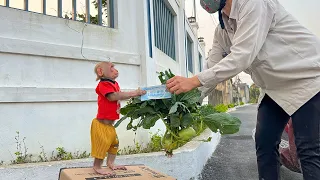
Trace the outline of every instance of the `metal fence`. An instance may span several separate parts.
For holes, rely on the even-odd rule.
[[[103,8],[106,8],[105,12],[108,19],[107,23],[109,27],[114,27],[114,1],[116,0],[95,0],[90,2],[90,0],[85,0],[85,14],[78,14],[77,11],[77,0],[72,0],[72,7],[71,18],[66,15],[63,17],[63,10],[62,12],[63,4],[63,0],[56,0],[57,2],[57,12],[56,16],[61,18],[65,18],[71,19],[76,21],[77,20],[84,22],[89,23],[100,25],[103,25]],[[47,15],[47,4],[49,0],[45,0],[41,0],[41,8],[42,8],[41,12],[43,15]],[[95,16],[91,16],[90,11],[90,5],[94,5],[98,12],[99,13]],[[24,0],[23,3],[24,3],[23,10],[28,11],[29,11],[29,0]],[[10,6],[10,2],[17,1],[15,0],[4,0],[4,6],[7,7],[13,7],[11,6]],[[51,2],[55,0],[50,0],[50,1]]]
[[[176,59],[175,44],[175,36],[174,32],[175,32],[174,26],[175,16],[167,6],[164,1],[165,0],[153,0],[153,5],[154,25],[155,46],[166,54],[170,57],[175,60]]]

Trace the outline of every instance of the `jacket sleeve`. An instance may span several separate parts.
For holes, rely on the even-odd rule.
[[[269,30],[272,25],[272,23],[275,12],[272,7],[268,2],[260,0],[249,0],[242,4],[241,6],[237,23],[237,29],[232,40],[231,52],[227,56],[217,63],[208,69],[198,74],[198,78],[202,85],[208,89],[215,86],[219,83],[233,77],[249,67],[252,63],[256,57],[258,53],[262,47],[267,36]]]
[[[212,46],[208,54],[208,56],[204,62],[203,67],[203,71],[204,71],[211,68],[212,67],[222,60],[223,58],[224,53],[229,53],[229,51],[231,43],[228,36],[220,26],[217,26],[215,30]],[[214,90],[215,86],[209,87],[207,87],[203,86],[198,89],[201,91],[202,91],[203,95],[207,94],[213,90]]]

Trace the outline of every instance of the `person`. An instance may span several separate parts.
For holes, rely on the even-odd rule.
[[[297,155],[296,146],[294,140],[294,135],[291,117],[289,121],[290,122],[288,122],[282,135],[281,141],[279,146],[280,164],[281,165],[285,166],[288,169],[294,172],[298,173],[302,173],[300,163]],[[252,133],[253,140],[255,140],[254,136],[255,134],[255,130],[257,129],[253,129]]]
[[[255,139],[259,180],[278,180],[280,168],[278,147],[281,139],[281,135],[290,117],[292,118],[292,122],[297,150],[301,165],[302,173],[305,180],[320,180],[320,174],[320,67],[320,42],[319,38],[302,25],[276,0],[201,0],[201,5],[207,12],[212,13],[219,11],[220,26],[216,27],[215,34],[216,38],[213,42],[211,53],[208,61],[213,62],[211,67],[192,77],[175,76],[167,81],[167,89],[172,93],[178,94],[189,91],[195,88],[201,88],[203,98],[210,94],[217,84],[233,77],[243,71],[249,74],[256,85],[264,91],[258,110]],[[228,55],[223,58],[221,54],[224,50]]]
[[[92,119],[91,130],[91,156],[94,157],[94,161],[93,168],[97,173],[105,175],[111,175],[110,171],[106,171],[102,169],[102,164],[104,159],[108,152],[107,161],[107,166],[112,170],[121,169],[125,170],[126,168],[123,166],[116,166],[114,163],[118,150],[119,142],[115,128],[113,125],[115,121],[119,119],[120,107],[120,100],[125,100],[134,97],[140,96],[146,93],[145,91],[138,89],[134,91],[126,92],[121,92],[119,85],[116,80],[119,74],[113,63],[109,62],[101,62],[95,65],[94,71],[97,76],[96,80],[99,82],[95,90],[98,96],[98,110],[96,118]]]

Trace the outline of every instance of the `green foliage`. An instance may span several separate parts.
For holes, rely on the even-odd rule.
[[[25,144],[26,137],[23,138],[21,142],[20,137],[20,132],[18,131],[16,131],[15,141],[16,145],[16,152],[14,153],[16,157],[15,158],[13,161],[11,161],[12,164],[16,164],[27,163],[31,162],[32,155],[27,153],[28,149],[26,146],[26,142]]]
[[[78,151],[74,153],[68,152],[62,147],[60,147],[56,148],[56,155],[54,155],[55,151],[52,152],[52,154],[51,158],[48,158],[46,152],[45,154],[44,147],[40,144],[41,151],[37,158],[32,158],[32,155],[28,153],[28,149],[25,142],[26,138],[25,136],[21,141],[20,136],[20,132],[16,131],[15,141],[16,145],[16,150],[14,154],[15,155],[15,159],[11,161],[11,165],[12,164],[33,163],[38,162],[58,161],[62,160],[66,160],[77,159],[86,158],[90,157],[90,154],[85,151],[83,152]],[[0,165],[1,165],[5,162],[1,161],[0,161]]]
[[[227,113],[214,113],[216,114],[211,114],[207,116],[204,117],[204,121],[211,131],[216,132],[219,130],[219,131],[222,135],[227,134],[233,134],[238,132],[241,124],[241,122],[238,118],[234,117]]]
[[[44,148],[41,144],[40,149],[41,147],[41,151],[38,157],[39,158],[39,162],[48,162],[49,161],[46,154],[44,150]]]
[[[258,87],[254,84],[253,83],[250,87],[250,94],[249,92],[250,101],[248,102],[253,103],[257,103],[258,101],[258,100],[260,93],[259,87]]]
[[[241,100],[240,105],[244,105],[244,101],[243,103]]]
[[[57,151],[55,156],[53,155],[52,154],[51,161],[57,161],[66,160],[77,159],[86,158],[90,157],[90,154],[85,151],[81,153],[78,151],[74,153],[68,152],[66,151],[64,147],[57,147],[56,150]],[[54,154],[54,153],[55,152],[51,153]]]
[[[235,106],[235,104],[231,103],[233,104],[229,104],[228,107],[229,108],[234,108]]]
[[[163,136],[159,135],[159,130],[157,133],[153,134],[150,133],[151,137],[151,139],[149,143],[145,146],[144,146],[141,144],[137,143],[136,142],[134,147],[131,147],[129,146],[119,150],[118,153],[118,155],[122,155],[135,154],[143,153],[158,152],[163,150],[162,141],[161,143],[162,137]]]
[[[204,106],[199,105],[199,101],[201,93],[198,89],[193,89],[191,91],[177,95],[173,94],[171,99],[162,99],[143,101],[143,102],[138,98],[132,98],[125,107],[121,108],[120,112],[123,116],[115,125],[117,128],[125,119],[129,118],[129,121],[127,125],[127,130],[131,130],[135,131],[139,128],[149,129],[155,125],[158,120],[162,120],[166,127],[166,131],[162,140],[162,144],[167,154],[171,155],[173,150],[185,144],[190,139],[196,135],[200,134],[206,127],[211,127],[215,126],[219,128],[224,128],[223,131],[226,135],[229,132],[234,133],[234,127],[225,125],[221,122],[210,117],[209,115],[219,112],[227,112],[228,107],[224,105],[221,105],[214,108],[208,105]],[[159,79],[161,84],[165,84],[168,79],[174,77],[174,74],[170,71],[160,72]],[[228,120],[231,126],[235,121]],[[238,122],[236,122],[235,126],[239,126]],[[230,127],[233,130],[225,130]],[[196,132],[191,134],[192,129]],[[224,119],[232,118],[228,116]],[[187,131],[189,133],[179,133]]]
[[[228,108],[228,106],[223,104],[219,104],[214,107],[215,111],[219,113],[226,112],[227,112]]]

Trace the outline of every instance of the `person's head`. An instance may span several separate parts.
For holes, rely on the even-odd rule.
[[[200,0],[200,3],[203,9],[205,9],[208,13],[212,14],[217,12],[224,7],[221,6],[224,6],[225,0]]]
[[[212,14],[218,12],[219,12],[219,19],[222,29],[224,29],[224,24],[222,19],[222,15],[221,11],[224,10],[224,12],[228,12],[226,13],[229,17],[232,1],[233,0],[200,0],[200,3],[203,9],[205,9],[208,13]]]
[[[99,80],[102,78],[106,78],[108,79],[115,80],[118,76],[119,75],[118,70],[114,67],[115,65],[113,63],[109,62],[101,62],[95,65],[94,71],[97,76],[96,80],[98,81]]]

